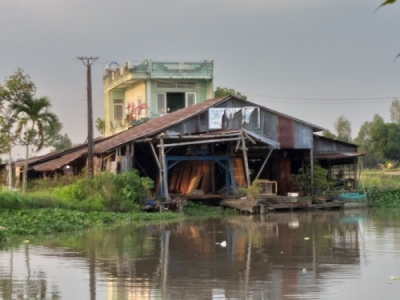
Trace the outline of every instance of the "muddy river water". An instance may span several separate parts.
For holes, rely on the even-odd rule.
[[[62,235],[27,241],[12,247],[0,248],[0,299],[122,299],[343,299],[400,299],[400,210],[357,210],[293,213],[275,213],[264,216],[245,216],[205,219],[186,219],[171,223],[142,226],[129,225],[112,228],[100,228],[81,233]]]

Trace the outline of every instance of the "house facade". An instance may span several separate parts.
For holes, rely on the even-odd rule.
[[[141,123],[151,118],[163,115],[204,101],[213,97],[213,61],[187,62],[165,62],[146,60],[137,65],[127,62],[121,65],[115,62],[108,65],[103,78],[105,135],[110,136],[125,130],[130,127]]]
[[[362,153],[357,152],[357,145],[342,142],[326,138],[319,135],[323,128],[233,96],[222,98],[214,98],[132,125],[128,129],[105,138],[95,140],[94,153],[94,168],[96,173],[106,171],[118,173],[137,168],[141,175],[150,177],[156,184],[156,194],[163,198],[169,199],[178,195],[210,196],[218,194],[233,195],[238,187],[246,187],[256,180],[261,180],[271,189],[268,193],[285,196],[290,192],[299,191],[290,179],[292,174],[297,174],[300,168],[317,163],[326,168],[328,179],[335,179],[336,172],[343,171],[347,182],[357,188],[357,162]],[[87,155],[87,147],[82,145],[63,152],[52,154],[29,163],[30,176],[51,176],[56,173],[64,174],[68,171],[71,175],[80,174],[86,165]]]

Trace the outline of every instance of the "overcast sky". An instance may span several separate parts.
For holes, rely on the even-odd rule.
[[[122,63],[128,60],[138,64],[145,59],[175,61],[214,60],[214,85],[233,88],[248,96],[248,100],[333,131],[333,124],[341,114],[352,122],[353,137],[365,121],[371,121],[375,113],[390,121],[389,107],[394,97],[400,98],[400,59],[392,61],[400,51],[400,3],[386,6],[373,13],[383,0],[172,0],[165,1],[145,0],[99,0],[93,1],[71,0],[0,0],[0,83],[21,67],[37,85],[37,96],[48,96],[53,104],[53,109],[63,124],[63,133],[67,133],[74,143],[83,143],[87,135],[86,69],[76,56],[99,56],[92,69],[94,118],[102,117],[103,109],[102,77],[106,66],[112,61]]]

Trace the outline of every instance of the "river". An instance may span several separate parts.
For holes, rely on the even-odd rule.
[[[327,299],[400,299],[400,209],[367,210],[323,211],[295,213],[275,213],[264,216],[244,216],[204,219],[187,219],[172,223],[143,226],[128,225],[109,228],[98,228],[76,234],[66,234],[26,241],[12,247],[0,248],[0,299],[119,299]]]

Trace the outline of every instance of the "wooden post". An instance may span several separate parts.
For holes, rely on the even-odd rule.
[[[163,195],[166,201],[170,201],[170,198],[168,192],[168,186],[167,169],[165,155],[164,146],[163,135],[162,133],[160,140],[160,166],[161,172],[160,177],[161,175],[160,181],[162,192],[162,197]]]
[[[354,180],[353,178],[354,182],[354,187],[352,188],[357,189],[358,187],[357,172],[358,161],[358,157],[354,157]]]
[[[310,167],[311,183],[311,195],[314,195],[314,169],[313,171],[314,165],[313,148],[313,140],[312,143],[310,150]]]
[[[256,181],[259,177],[267,162],[273,150],[274,149],[270,149],[270,150],[261,167],[260,168],[259,172],[258,172],[256,177],[255,178]]]
[[[245,136],[244,138],[243,131],[241,135],[242,137],[242,149],[244,161],[247,185],[249,187],[251,184],[250,178],[250,174],[248,164],[247,150],[245,140]]]

